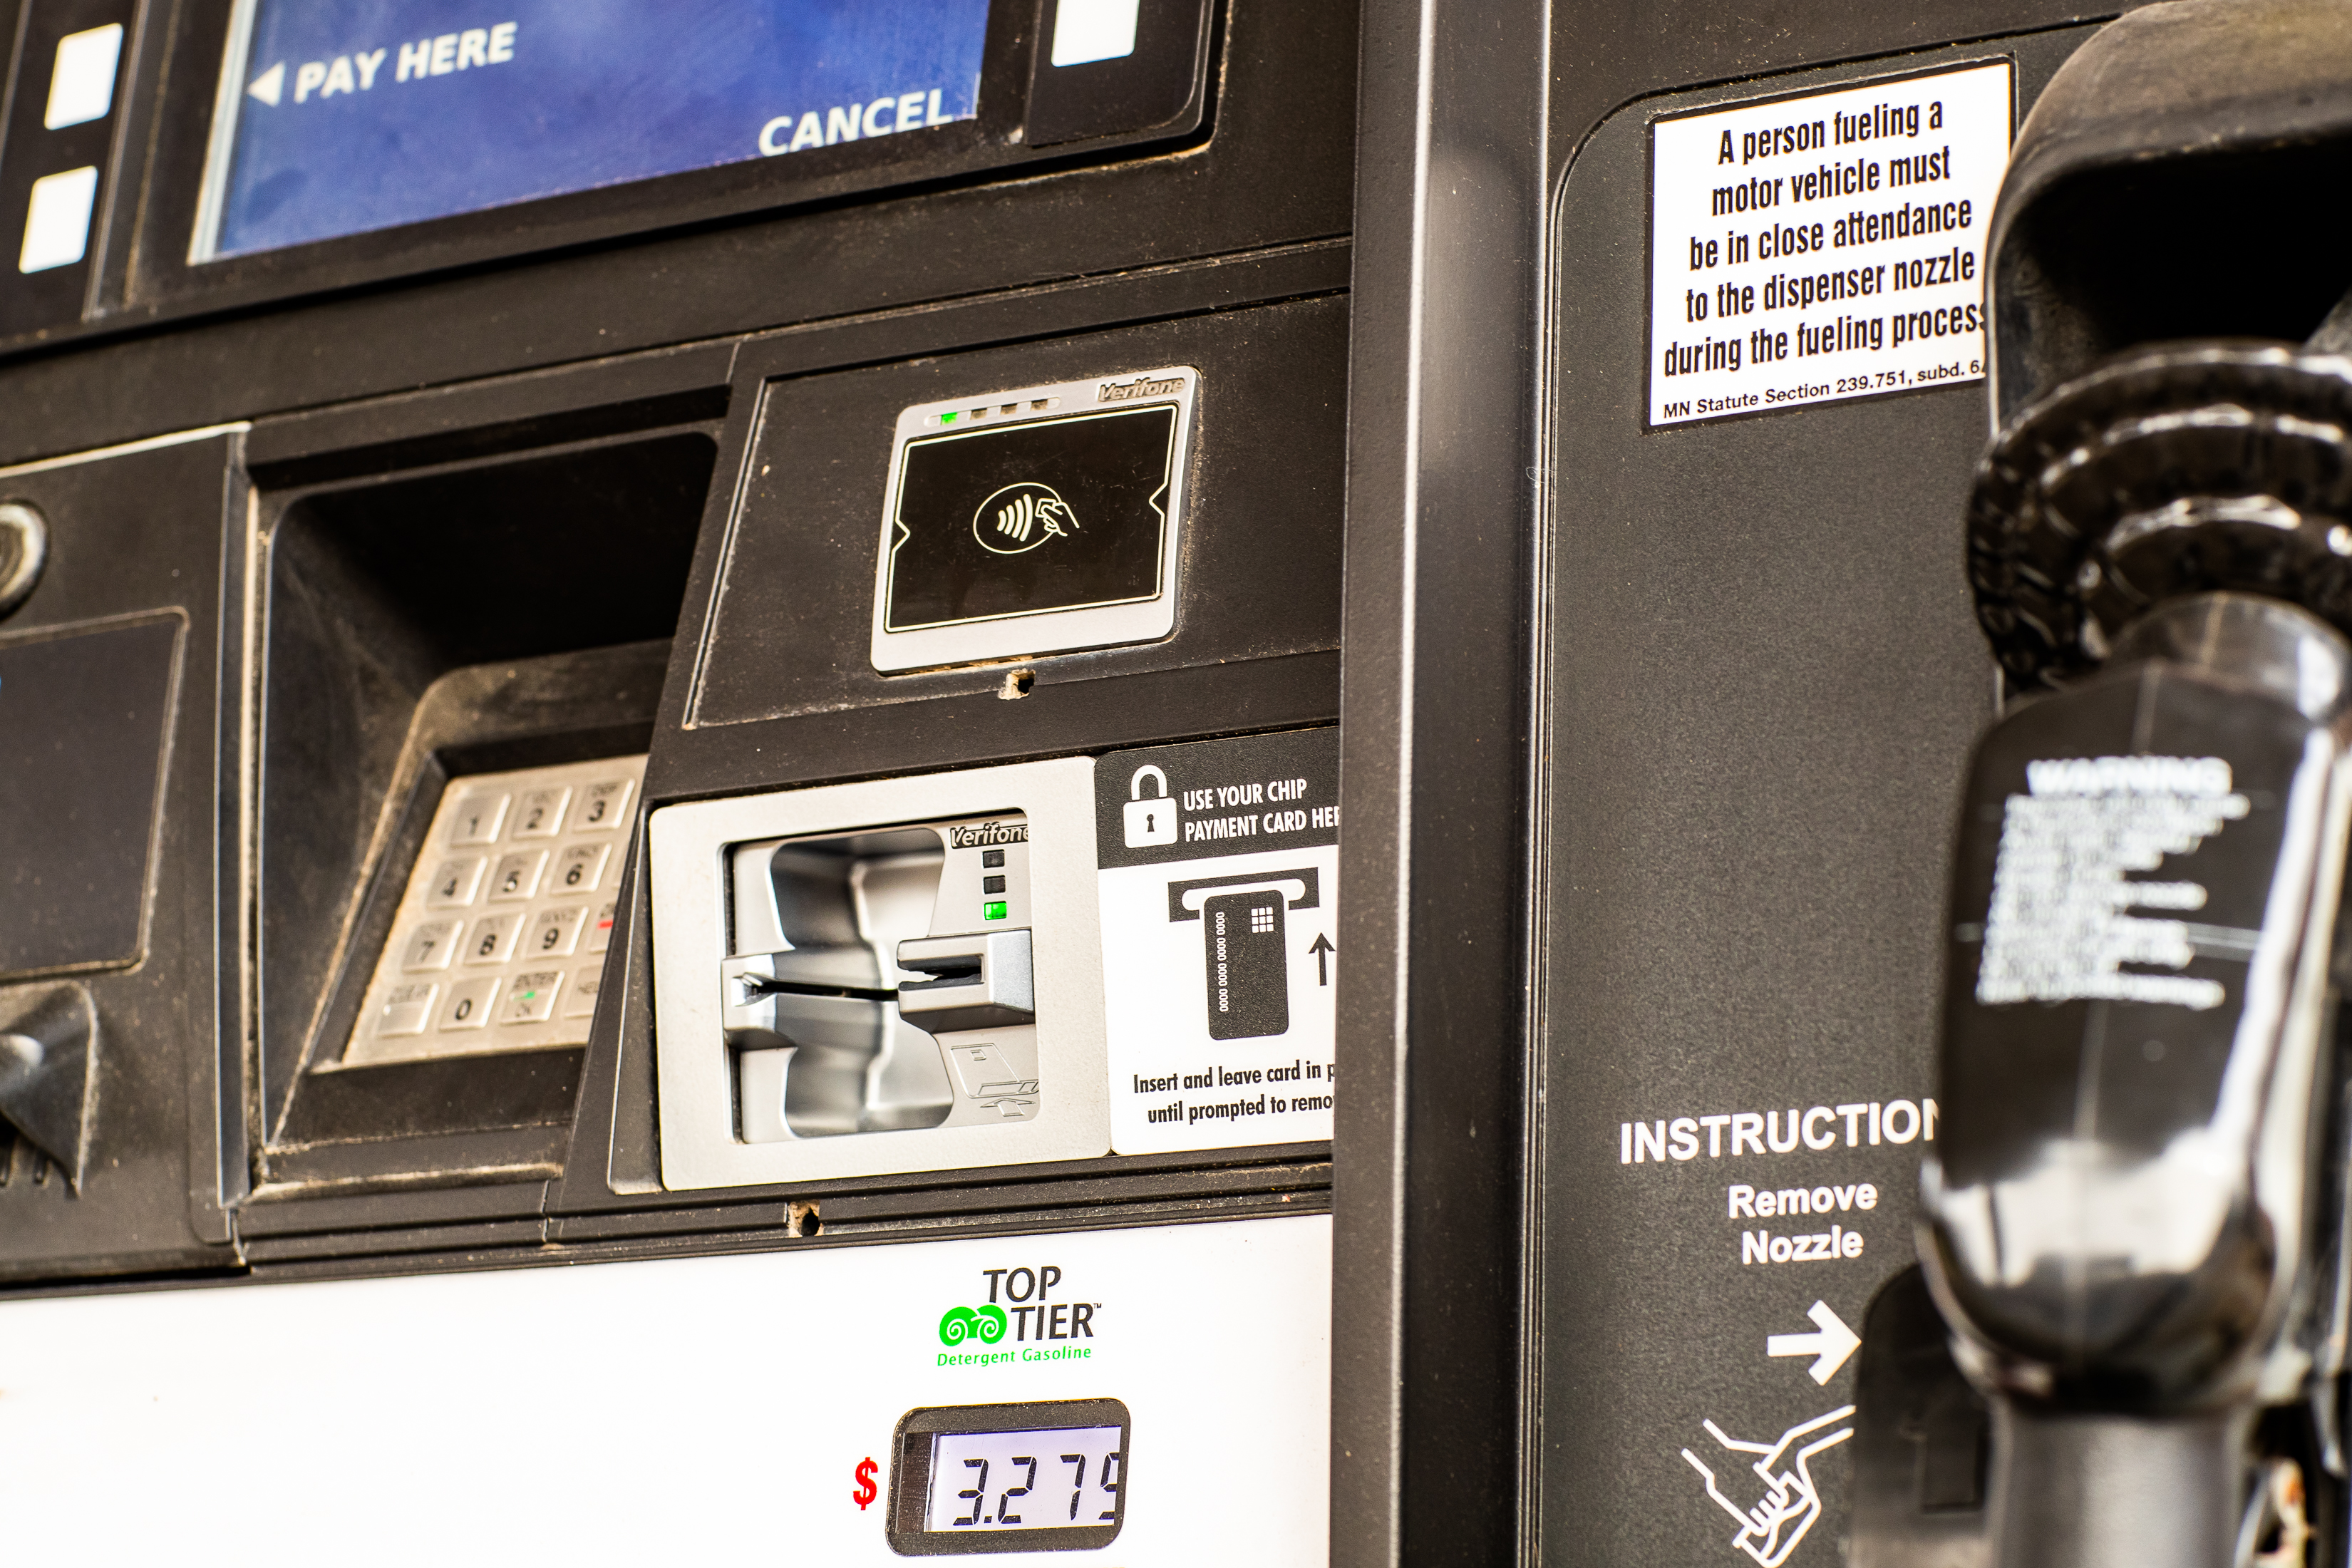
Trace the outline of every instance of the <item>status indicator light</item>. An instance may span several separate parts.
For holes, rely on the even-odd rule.
[[[1006,918],[1009,905],[1004,901],[992,901],[983,904],[983,919],[989,921],[997,921]]]

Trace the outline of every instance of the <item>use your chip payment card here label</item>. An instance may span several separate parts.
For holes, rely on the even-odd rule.
[[[1097,760],[1097,833],[1113,1147],[1124,1153],[1317,1142],[1332,1136],[1334,1007],[1337,977],[1338,731],[1325,728],[1115,752]]]

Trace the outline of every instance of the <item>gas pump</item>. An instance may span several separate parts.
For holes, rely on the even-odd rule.
[[[1967,521],[1969,581],[2007,690],[2008,710],[1979,743],[1961,804],[1940,1046],[1940,1133],[1923,1167],[1922,1258],[1960,1366],[1992,1403],[1987,1542],[1997,1565],[2330,1562],[2342,1556],[2345,1264],[2342,880],[2352,808],[2352,363],[2341,268],[2320,258],[2340,224],[2305,198],[2352,165],[2352,33],[2336,6],[2183,2],[2140,11],[2105,28],[2060,69],[2021,132],[1989,239],[1994,440],[1979,470]],[[2277,243],[2244,244],[2258,213]]]
[[[587,8],[562,0],[0,0],[0,1538],[16,1556],[208,1560],[233,1531],[336,1563],[713,1560],[1309,1563],[1328,1542],[1339,668],[1356,43],[1352,9],[1283,0],[757,0]],[[221,1473],[269,1454],[250,1502],[222,1510]]]

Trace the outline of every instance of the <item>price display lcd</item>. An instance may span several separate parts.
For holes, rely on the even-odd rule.
[[[1123,1523],[1129,1420],[1126,1406],[1117,1400],[1081,1400],[922,1409],[911,1412],[900,1422],[888,1521],[889,1544],[900,1554],[912,1555],[1089,1549],[1108,1545]]]
[[[1111,1426],[997,1432],[940,1433],[933,1436],[930,1498],[926,1528],[932,1531],[1064,1529],[1117,1521],[1122,1435],[1118,1427]]]
[[[923,132],[976,116],[990,0],[237,0],[216,102],[211,150],[190,261],[202,263],[658,176]]]

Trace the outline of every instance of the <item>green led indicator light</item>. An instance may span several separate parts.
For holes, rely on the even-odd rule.
[[[1006,918],[1008,908],[1007,902],[995,901],[983,904],[983,919],[989,921],[995,921]]]
[[[953,424],[957,417],[957,412],[950,411],[941,413],[939,416],[940,423],[943,426]]]

